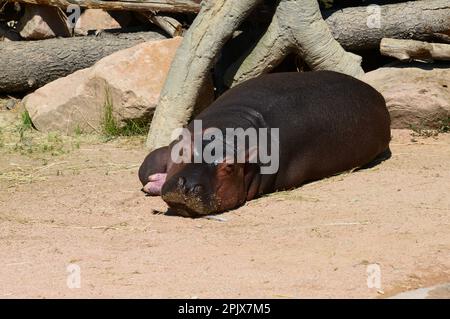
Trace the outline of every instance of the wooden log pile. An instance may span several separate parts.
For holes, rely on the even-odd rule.
[[[124,0],[116,1],[94,0],[26,0],[4,1],[0,0],[0,71],[0,95],[28,93],[52,81],[81,69],[89,67],[102,58],[119,50],[124,49],[145,41],[158,40],[182,35],[201,8],[201,0]],[[89,9],[91,14],[84,15]]]
[[[200,9],[200,4],[201,0],[128,0],[116,1],[94,0],[17,0],[17,2],[28,4],[54,6],[65,9],[72,5],[78,6],[82,8],[112,10],[146,11],[166,12],[179,13],[198,13]]]
[[[81,68],[89,67],[104,56],[147,39],[159,39],[183,35],[193,26],[201,25],[207,36],[202,41],[213,39],[216,43],[205,45],[210,54],[215,53],[208,61],[191,61],[196,65],[204,65],[205,71],[214,66],[210,63],[217,61],[225,44],[237,34],[252,30],[266,37],[250,39],[244,46],[223,52],[234,51],[231,65],[219,74],[221,83],[234,83],[254,73],[269,71],[284,59],[285,54],[294,51],[304,52],[305,47],[294,47],[308,37],[306,33],[294,41],[285,32],[297,28],[299,34],[305,29],[299,22],[304,18],[302,9],[316,1],[297,0],[295,4],[272,0],[239,0],[236,5],[229,5],[233,0],[59,0],[0,0],[0,96],[12,93],[24,94],[60,77],[65,76]],[[359,0],[345,1],[330,1],[316,0],[322,5],[323,27],[330,29],[332,37],[343,49],[358,54],[362,50],[379,51],[381,42],[381,55],[404,60],[447,60],[448,48],[444,43],[450,43],[450,6],[448,0],[409,1],[390,3],[386,1],[368,1],[383,4],[368,11],[367,3],[360,1],[363,6],[329,8],[331,3],[342,5],[346,3],[357,4]],[[99,10],[114,17],[116,24],[113,28],[98,26],[83,32],[77,32],[79,20],[88,10]],[[69,26],[67,31],[45,33],[42,29],[56,21],[46,21],[45,15],[39,18],[24,14],[28,9],[37,7],[45,10],[53,7],[53,19],[60,19],[59,25]],[[220,3],[225,3],[232,14],[220,11],[223,16],[220,20],[212,10],[210,20],[200,21],[203,12],[220,7]],[[278,40],[279,50],[263,52],[265,39]],[[367,22],[378,14],[380,27],[371,27]],[[35,31],[32,37],[24,33],[22,28],[31,26]],[[245,2],[250,3],[248,13],[238,12]],[[125,23],[115,17],[126,13],[129,21]],[[292,12],[283,9],[283,3],[287,7],[297,8]],[[350,60],[359,61],[357,56],[346,55]],[[400,42],[404,39],[417,40],[422,42]],[[278,36],[272,39],[267,30]],[[202,55],[191,52],[194,58]],[[315,65],[306,58],[306,64]],[[319,40],[317,36],[312,35],[311,39]]]

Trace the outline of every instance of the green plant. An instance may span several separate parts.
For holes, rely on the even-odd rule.
[[[32,127],[32,121],[30,116],[28,112],[26,110],[21,113],[21,125],[26,129],[31,129]]]
[[[26,110],[21,113],[21,118],[20,122],[17,126],[16,128],[19,133],[20,139],[20,141],[24,141],[25,139],[25,132],[31,130],[33,126],[32,125],[32,121],[28,111],[27,112]]]
[[[106,96],[105,101],[103,107],[102,130],[103,134],[107,136],[118,136],[119,131],[119,127],[117,121],[114,116],[113,111],[114,107],[113,106],[113,102],[108,90],[106,92]]]
[[[112,99],[108,91],[106,91],[106,95],[105,102],[103,106],[103,116],[101,124],[102,129],[102,133],[109,139],[114,137],[123,136],[133,136],[142,135],[146,134],[147,128],[147,121],[138,119],[134,120],[126,120],[124,124],[122,124],[115,118],[114,113],[114,108]]]
[[[433,137],[438,135],[439,133],[439,131],[434,129],[426,129],[422,127],[414,125],[410,125],[410,128],[413,132],[412,136],[429,137]]]
[[[436,136],[441,133],[446,133],[450,132],[450,116],[447,117],[442,119],[437,122],[439,123],[437,127],[438,128],[431,129],[427,129],[425,124],[424,123],[416,124],[412,124],[410,125],[410,129],[414,132],[413,135],[415,136],[428,137],[432,137]]]
[[[77,125],[74,130],[74,134],[77,136],[82,135],[84,133],[82,128],[78,125]]]
[[[29,111],[24,110],[20,115],[20,121],[16,126],[16,131],[18,132],[19,136],[19,140],[16,144],[14,149],[16,150],[20,150],[22,152],[26,150],[27,153],[31,153],[31,142],[32,138],[30,138],[26,133],[32,129],[32,123],[31,118],[28,112]]]
[[[146,134],[148,129],[148,125],[147,121],[138,119],[136,120],[127,120],[124,125],[121,129],[121,135],[124,136],[129,136],[144,135]]]
[[[448,116],[448,117],[441,120],[440,122],[440,126],[439,131],[442,133],[449,133],[450,131],[450,116]]]
[[[0,148],[3,148],[5,146],[4,141],[3,130],[4,129],[0,128]]]

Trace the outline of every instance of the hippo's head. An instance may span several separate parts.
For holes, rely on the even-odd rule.
[[[223,163],[196,163],[174,164],[169,171],[161,192],[163,200],[180,215],[191,217],[196,217],[225,211],[239,206],[245,202],[246,198],[246,193],[244,177],[244,165],[242,164],[221,162]]]
[[[224,134],[219,130],[212,131],[211,129],[200,131],[199,135],[193,134],[187,129],[183,129],[183,133],[166,148],[157,150],[151,153],[146,159],[140,169],[141,180],[144,186],[143,191],[151,195],[161,195],[162,199],[178,214],[189,217],[194,217],[227,211],[236,208],[249,199],[254,198],[258,191],[258,179],[253,178],[259,171],[259,166],[256,162],[258,149],[255,144],[232,142],[228,139],[223,138]],[[162,160],[167,165],[161,165]]]
[[[172,145],[158,149],[152,152],[146,157],[139,170],[139,177],[143,186],[142,191],[152,196],[160,196],[174,211],[183,216],[194,217],[221,212],[234,208],[245,202],[247,196],[244,178],[245,164],[235,163],[230,163],[225,160],[218,162],[208,163],[204,162],[198,163],[175,163],[171,157]]]

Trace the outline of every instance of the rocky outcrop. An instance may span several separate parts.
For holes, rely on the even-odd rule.
[[[106,104],[111,104],[114,116],[120,124],[128,120],[150,118],[157,104],[161,90],[176,50],[180,43],[181,37],[172,39],[142,43],[131,48],[119,51],[102,59],[92,67],[78,71],[66,77],[61,78],[46,85],[25,97],[23,101],[36,128],[41,131],[58,131],[69,135],[76,130],[81,130],[85,132],[101,131]]]
[[[363,80],[377,89],[384,96],[391,116],[392,128],[439,128],[442,122],[450,117],[450,69],[448,64],[438,64],[432,65],[415,63],[389,67],[383,67],[365,74]]]

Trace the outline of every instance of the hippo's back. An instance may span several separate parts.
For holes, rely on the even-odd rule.
[[[242,120],[240,109],[251,109],[262,116],[268,127],[280,129],[280,167],[275,188],[279,189],[298,186],[300,181],[318,179],[366,164],[388,148],[390,137],[390,120],[384,99],[381,94],[369,85],[350,76],[330,71],[318,71],[303,73],[279,73],[264,75],[245,82],[226,92],[197,118],[207,120],[208,126],[223,127],[237,127]]]

